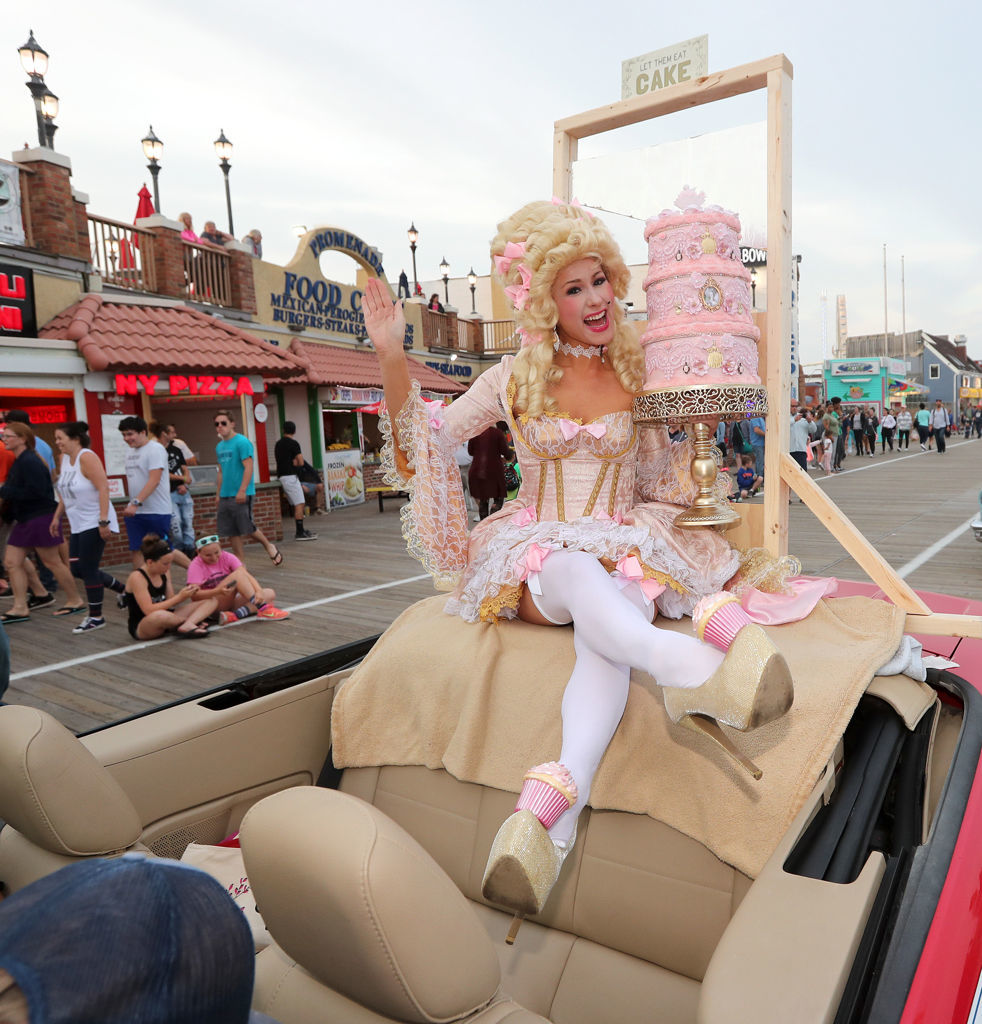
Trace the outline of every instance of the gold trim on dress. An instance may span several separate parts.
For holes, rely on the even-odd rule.
[[[485,597],[480,604],[479,613],[480,620],[484,622],[494,622],[502,617],[501,612],[505,609],[509,608],[517,612],[525,587],[524,583],[503,585],[496,594]]]
[[[622,463],[617,462],[614,466],[614,471],[608,498],[608,503],[607,514],[613,516],[615,511],[616,503],[616,496]]]
[[[610,464],[606,460],[602,465],[590,496],[582,514],[584,516],[591,516],[595,505],[598,498]]]
[[[564,483],[562,469],[562,458],[556,458],[551,460],[554,467],[554,471],[556,483],[556,493],[557,517],[560,522],[566,522],[564,496]]]

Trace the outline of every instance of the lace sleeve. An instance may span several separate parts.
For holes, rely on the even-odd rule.
[[[634,500],[636,504],[655,501],[684,506],[690,505],[697,493],[697,488],[691,476],[690,465],[694,453],[690,438],[678,443],[670,442],[666,428],[656,427],[641,430]],[[721,469],[715,487],[717,497],[724,501],[729,490],[729,478],[727,473]]]
[[[449,406],[442,406],[422,400],[418,382],[413,382],[409,397],[395,419],[396,444],[388,416],[379,418],[384,440],[382,462],[385,483],[408,492],[411,500],[401,509],[402,531],[410,554],[421,562],[439,590],[453,589],[466,566],[468,549],[468,522],[461,478],[455,455],[459,444],[503,417],[497,385],[499,367],[494,367],[481,376],[468,392]]]

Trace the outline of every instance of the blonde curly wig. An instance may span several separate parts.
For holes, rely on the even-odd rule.
[[[525,256],[513,260],[504,274],[496,274],[502,286],[521,285],[520,265],[524,264],[531,276],[525,308],[514,312],[516,323],[533,341],[521,350],[515,360],[513,375],[517,384],[516,411],[531,416],[560,411],[546,390],[548,384],[561,379],[563,371],[553,365],[553,347],[558,311],[551,292],[557,273],[571,263],[590,256],[599,259],[616,297],[623,300],[628,290],[630,273],[608,228],[584,209],[575,205],[538,201],[528,204],[500,224],[491,246],[491,256],[502,256],[508,242],[525,243]],[[625,391],[639,394],[643,384],[644,362],[636,330],[625,318],[621,304],[613,303],[611,309],[616,334],[606,351]]]

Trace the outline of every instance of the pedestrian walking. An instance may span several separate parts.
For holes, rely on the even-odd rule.
[[[170,538],[172,547],[182,552],[191,560],[195,557],[194,541],[195,535],[193,519],[194,515],[194,502],[190,492],[191,478],[184,450],[176,444],[177,430],[175,425],[151,422],[148,429],[156,441],[164,447],[167,455],[168,465],[167,471],[171,505]]]
[[[9,535],[4,560],[13,593],[13,604],[8,613],[0,617],[0,622],[6,625],[30,620],[30,607],[41,607],[54,603],[54,594],[48,593],[27,603],[27,575],[23,566],[29,550],[35,549],[44,565],[50,569],[65,595],[66,603],[56,614],[66,615],[85,608],[68,565],[60,550],[63,542],[61,536],[53,537],[49,529],[52,515],[57,507],[50,473],[47,465],[34,451],[35,438],[31,428],[19,422],[9,420],[3,427],[2,439],[7,449],[15,456],[6,481],[0,489],[4,516],[15,524]]]
[[[489,426],[486,430],[469,441],[467,448],[473,460],[469,470],[469,487],[471,495],[478,501],[480,520],[486,519],[488,515],[501,509],[506,496],[504,469],[505,463],[511,456],[505,435],[497,426]]]
[[[867,411],[865,428],[866,430],[866,443],[869,457],[875,456],[875,448],[877,432],[879,427],[879,419],[874,408],[870,407]]]
[[[796,461],[803,471],[807,472],[808,466],[808,442],[815,434],[817,427],[812,418],[811,412],[807,410],[802,413],[798,400],[791,399],[791,416],[789,452],[792,458]]]
[[[928,450],[928,443],[931,437],[931,412],[926,409],[925,403],[919,403],[919,408],[914,417],[914,424],[918,432],[920,447],[922,451]]]
[[[824,416],[822,422],[825,436],[833,440],[834,446],[834,452],[832,456],[832,472],[836,473],[841,471],[842,462],[845,456],[844,446],[843,427],[840,417],[841,399],[837,396],[832,398]]]
[[[115,510],[110,500],[108,482],[104,466],[96,453],[91,450],[87,423],[72,422],[60,425],[55,432],[55,443],[61,455],[60,470],[57,482],[58,505],[51,518],[49,530],[52,536],[60,539],[62,534],[62,514],[67,515],[70,530],[69,545],[69,565],[72,575],[83,582],[89,613],[72,631],[76,636],[104,628],[103,601],[106,586],[120,595],[125,591],[125,584],[99,568],[105,545],[114,533],[119,534],[119,526]]]
[[[946,454],[946,439],[950,434],[951,422],[951,416],[941,399],[936,399],[935,407],[931,412],[930,424],[933,436],[936,442],[938,454]]]
[[[892,453],[894,449],[893,435],[898,421],[889,408],[886,412],[880,425],[881,437],[881,453],[885,453],[888,444]]]
[[[982,438],[982,404],[976,407],[973,413],[973,425],[976,436],[977,439]]]
[[[283,558],[282,553],[255,525],[252,514],[252,506],[255,489],[253,474],[254,450],[252,443],[244,436],[236,432],[234,415],[226,409],[215,414],[214,423],[219,439],[216,449],[218,464],[216,490],[218,498],[217,525],[219,535],[230,539],[233,551],[241,562],[244,558],[244,539],[249,536],[263,546],[274,565],[281,565]]]
[[[315,541],[318,535],[307,530],[304,524],[304,517],[306,501],[304,491],[298,473],[305,461],[300,444],[295,440],[296,426],[293,421],[285,421],[283,425],[283,435],[274,445],[274,453],[276,472],[287,500],[293,506],[295,525],[295,539],[299,541]]]
[[[900,409],[896,416],[897,438],[897,445],[898,451],[902,449],[905,450],[909,449],[910,438],[910,434],[913,424],[913,417],[908,409],[905,407]]]
[[[122,511],[125,522],[129,548],[134,569],[143,564],[142,541],[149,533],[165,539],[170,533],[172,507],[168,475],[168,455],[163,445],[149,436],[147,423],[141,416],[128,416],[120,419],[119,430],[130,450],[127,454],[125,467],[130,500]],[[174,551],[174,561],[185,569],[191,560],[182,551]]]

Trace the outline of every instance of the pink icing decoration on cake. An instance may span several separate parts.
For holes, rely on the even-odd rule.
[[[750,274],[740,260],[740,223],[737,215],[716,206],[703,206],[705,195],[686,188],[675,201],[680,210],[666,210],[646,223],[645,234],[649,252],[649,272],[644,281],[649,325],[641,339],[646,362],[645,390],[702,385],[759,385],[757,345],[760,333],[752,320]]]

